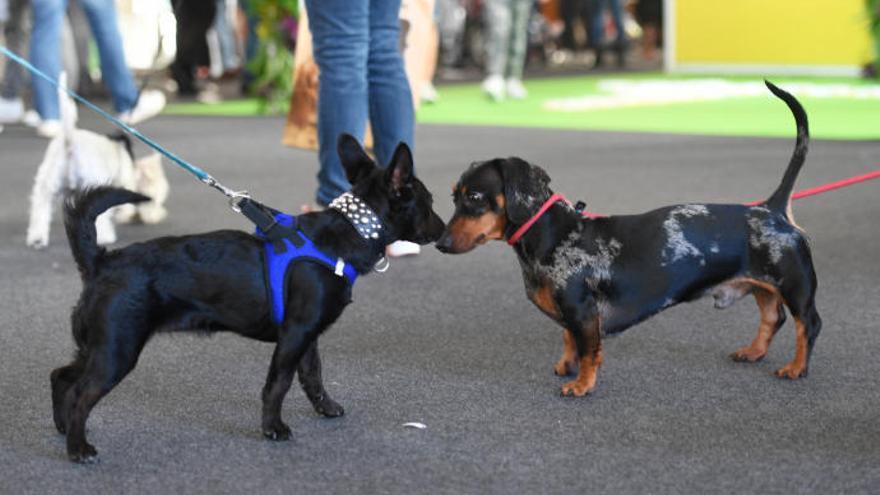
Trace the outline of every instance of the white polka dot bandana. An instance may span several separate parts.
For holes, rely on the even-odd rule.
[[[329,207],[343,213],[345,217],[356,229],[361,236],[365,239],[378,239],[382,225],[377,215],[359,198],[347,192],[334,199],[329,205]]]

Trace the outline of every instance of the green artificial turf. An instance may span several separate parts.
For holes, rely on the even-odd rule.
[[[692,82],[711,78],[703,76],[669,76],[657,73],[641,73],[636,75],[614,75],[549,78],[525,81],[530,97],[520,101],[492,102],[483,95],[478,84],[447,85],[439,87],[440,99],[436,104],[424,104],[417,115],[419,123],[436,124],[497,126],[719,135],[781,137],[794,135],[794,124],[786,106],[767,92],[752,96],[732,96],[710,101],[683,101],[672,103],[644,103],[632,106],[571,111],[552,110],[546,107],[547,101],[606,94],[598,89],[601,82],[611,80],[630,82]],[[812,136],[821,139],[852,140],[880,140],[880,97],[860,98],[849,96],[823,97],[805,95],[799,97],[809,115]],[[224,102],[216,105],[184,104],[169,105],[167,113],[205,115],[256,115],[260,109],[256,99]],[[872,89],[878,86],[858,79],[781,77],[772,79],[779,85],[810,83],[823,88],[832,85]],[[726,83],[760,82],[760,77],[723,77]]]

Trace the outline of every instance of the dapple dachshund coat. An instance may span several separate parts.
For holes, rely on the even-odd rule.
[[[730,204],[689,204],[669,206],[638,215],[586,218],[565,202],[554,202],[513,245],[520,263],[528,297],[542,311],[565,329],[563,353],[554,370],[559,375],[568,375],[577,370],[577,378],[562,385],[562,395],[582,396],[593,390],[603,357],[602,337],[622,331],[673,305],[712,294],[717,307],[724,308],[749,293],[755,298],[762,318],[754,341],[732,353],[733,360],[753,362],[763,359],[774,336],[785,321],[785,306],[794,318],[796,342],[794,359],[775,372],[777,376],[795,380],[807,373],[809,358],[822,324],[815,305],[817,282],[807,238],[792,217],[790,196],[797,176],[806,158],[809,132],[806,114],[796,98],[767,82],[769,89],[789,106],[797,125],[797,145],[780,185],[766,201],[753,206]],[[517,158],[497,159],[472,165],[454,187],[455,213],[436,247],[445,253],[464,253],[491,239],[510,239],[552,197],[547,174],[540,168]]]

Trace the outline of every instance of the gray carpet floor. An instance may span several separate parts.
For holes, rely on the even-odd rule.
[[[726,355],[753,338],[759,315],[751,299],[720,312],[708,300],[676,307],[606,342],[606,357],[595,393],[587,398],[560,398],[552,367],[561,349],[561,332],[526,300],[515,255],[504,243],[494,243],[464,256],[444,256],[430,246],[418,257],[394,261],[388,273],[370,275],[357,283],[354,303],[320,341],[327,387],[348,413],[333,421],[316,416],[296,385],[285,402],[284,417],[295,433],[290,443],[263,441],[259,430],[260,391],[273,347],[234,336],[160,335],[146,347],[137,369],[95,408],[89,423],[90,439],[102,456],[97,466],[75,466],[66,460],[63,439],[52,426],[48,374],[72,355],[68,315],[81,287],[57,218],[50,248],[38,253],[24,247],[29,189],[46,143],[22,128],[6,127],[0,143],[0,493],[875,493],[880,492],[880,332],[879,183],[866,184],[795,203],[795,217],[811,236],[819,280],[818,308],[826,324],[814,352],[809,378],[794,382],[778,380],[771,373],[794,356],[794,331],[789,319],[762,363],[735,364]],[[555,189],[601,213],[635,213],[666,204],[689,201],[736,202],[763,198],[776,187],[790,155],[794,140],[724,138],[427,126],[418,128],[416,162],[421,177],[434,192],[438,211],[446,219],[452,210],[448,189],[469,162],[501,155],[519,155],[547,168]],[[279,146],[282,120],[162,117],[143,125],[141,130],[234,188],[245,188],[270,205],[294,212],[313,197],[316,155]],[[157,226],[121,226],[121,244],[158,236],[230,228],[251,229],[247,221],[227,209],[223,197],[166,163],[172,185],[169,220]],[[814,142],[798,188],[872,170],[880,163],[880,143],[819,142]],[[424,431],[402,427],[411,420],[426,424]],[[107,128],[84,115],[82,127]]]

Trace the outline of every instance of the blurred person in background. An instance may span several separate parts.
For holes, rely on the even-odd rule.
[[[6,124],[17,123],[23,119],[25,112],[24,102],[21,97],[26,79],[23,68],[17,64],[7,59],[5,65],[3,78],[0,84],[0,124]],[[26,45],[26,32],[25,25],[28,9],[28,0],[0,0],[0,20],[3,24],[5,46],[16,54],[22,54]]]
[[[381,167],[389,164],[396,146],[402,141],[414,150],[414,113],[412,96],[400,50],[400,0],[305,0],[306,11],[312,36],[314,58],[319,70],[319,83],[317,109],[317,127],[320,166],[316,199],[319,206],[324,207],[351,187],[340,161],[336,146],[339,134],[348,133],[363,141],[368,119],[371,125],[376,161]],[[419,253],[419,245],[404,241],[398,241],[388,247],[388,256],[399,256]]]
[[[626,62],[625,58],[627,46],[627,40],[624,25],[622,0],[589,0],[591,19],[589,30],[590,43],[595,51],[595,60],[594,67],[600,67],[604,60],[604,52],[606,48],[604,39],[605,31],[605,11],[610,10],[615,28],[616,38],[612,45],[614,51],[616,55],[618,67],[623,67]]]
[[[635,9],[635,16],[643,31],[641,43],[642,58],[648,61],[654,61],[658,58],[657,49],[661,45],[662,22],[662,0],[638,0]]]
[[[131,73],[126,65],[113,0],[77,0],[85,12],[99,53],[102,78],[110,93],[115,111],[119,114],[119,118],[127,123],[134,124],[158,114],[165,105],[165,97],[161,92],[152,90],[138,91]],[[60,45],[61,30],[67,4],[67,0],[32,0],[33,24],[31,33],[30,54],[31,63],[38,69],[57,80],[61,68]],[[37,127],[37,134],[46,137],[55,137],[61,130],[58,96],[55,88],[42,78],[34,77],[32,81],[35,107],[42,120]]]
[[[236,32],[234,28],[238,12],[238,0],[216,0],[216,15],[211,29],[216,35],[217,48],[219,53],[219,73],[212,73],[214,77],[232,77],[237,75],[241,66]],[[212,72],[216,62],[212,60]]]
[[[581,50],[578,42],[576,30],[578,20],[582,23],[585,31],[589,32],[590,27],[592,20],[590,9],[589,0],[559,0],[559,14],[562,19],[564,27],[560,39],[561,48],[575,53]]]
[[[173,5],[175,15],[177,19],[177,55],[171,66],[171,74],[177,85],[178,95],[182,96],[195,97],[199,91],[197,84],[199,77],[207,77],[209,68],[211,64],[207,39],[207,33],[210,27],[214,24],[217,12],[217,4],[215,0],[174,0]]]
[[[505,98],[522,99],[528,95],[522,81],[528,38],[528,23],[532,7],[532,0],[485,0],[483,7],[487,23],[486,54],[486,77],[482,84],[483,91],[494,101],[500,101]]]

